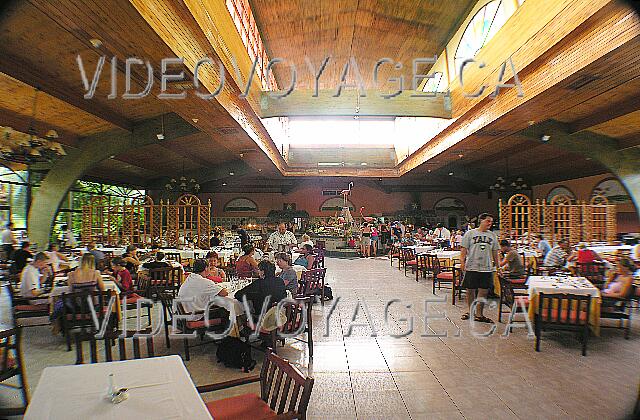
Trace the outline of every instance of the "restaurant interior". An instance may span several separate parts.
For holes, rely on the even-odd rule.
[[[640,419],[640,7],[637,1],[609,0],[107,0],[7,0],[0,7],[0,419],[535,419]]]

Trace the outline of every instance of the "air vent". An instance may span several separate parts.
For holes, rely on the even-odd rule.
[[[322,193],[323,196],[336,196],[338,195],[338,191],[336,190],[323,190]]]
[[[600,79],[600,77],[595,75],[587,74],[580,76],[574,81],[568,85],[567,85],[566,89],[570,90],[575,91],[587,85],[592,82]]]

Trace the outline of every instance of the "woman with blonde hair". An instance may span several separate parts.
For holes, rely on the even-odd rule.
[[[97,289],[101,291],[105,290],[100,271],[95,269],[95,258],[93,254],[89,253],[84,253],[81,259],[80,266],[69,274],[68,281],[68,285],[71,290],[80,290]]]

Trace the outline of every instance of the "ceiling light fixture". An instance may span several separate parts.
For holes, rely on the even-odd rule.
[[[199,120],[198,118],[192,118],[193,123],[196,123],[197,124]]]
[[[89,40],[89,41],[94,48],[100,48],[104,45],[103,44],[101,40],[96,38],[93,38]]]
[[[222,183],[222,186],[226,186],[228,184],[226,183]]]
[[[164,114],[162,114],[161,117],[161,132],[157,134],[156,135],[157,139],[160,141],[165,139],[164,122]]]
[[[367,166],[368,165],[367,162],[363,162],[362,161],[361,166]]]
[[[449,176],[453,176],[454,174],[454,172],[449,172],[448,174]]]
[[[233,172],[229,172],[230,177],[231,176],[234,176],[236,174]]]
[[[546,143],[550,140],[551,136],[547,135],[544,135],[541,137],[541,141],[544,143]]]

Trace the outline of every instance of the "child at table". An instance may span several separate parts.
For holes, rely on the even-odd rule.
[[[134,292],[134,287],[132,278],[130,273],[126,267],[127,263],[120,257],[116,257],[111,262],[113,273],[112,282],[113,280],[120,290],[120,296],[122,299],[126,297],[128,303],[132,303],[141,298],[143,298]]]

